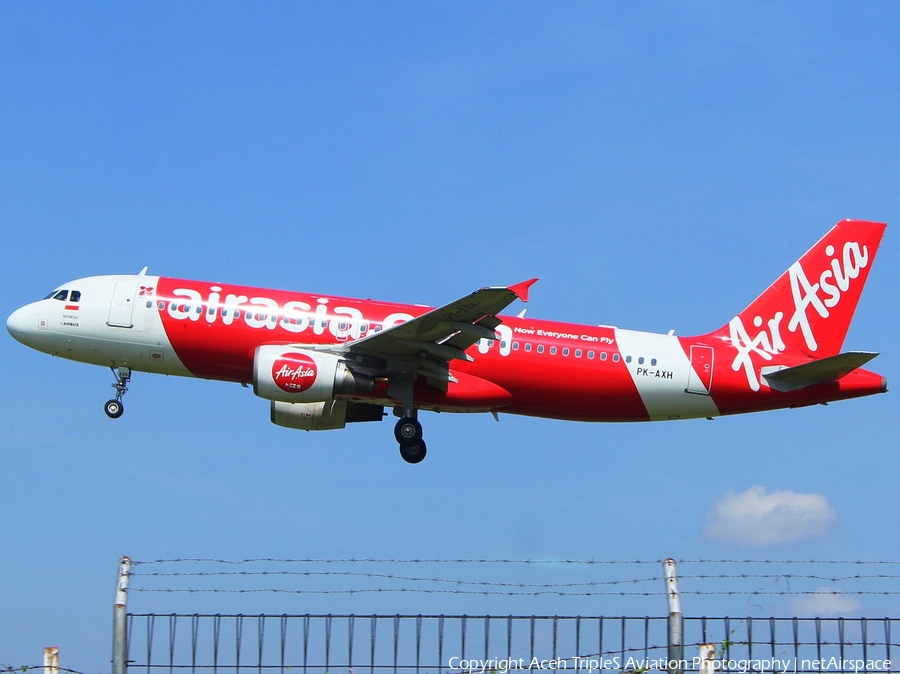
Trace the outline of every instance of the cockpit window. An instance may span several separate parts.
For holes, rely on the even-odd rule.
[[[53,291],[47,295],[44,299],[54,299],[60,301],[80,302],[82,292],[76,290],[70,291],[63,289],[64,290]]]

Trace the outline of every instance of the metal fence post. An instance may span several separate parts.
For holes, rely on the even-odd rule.
[[[58,647],[45,647],[44,651],[43,668],[44,674],[59,674],[59,651]]]
[[[126,556],[121,558],[120,562],[114,608],[113,625],[112,674],[126,674],[127,664],[127,631],[126,616],[127,594],[131,570],[131,560]]]
[[[700,664],[699,668],[700,674],[715,674],[716,670],[715,662],[716,650],[716,644],[701,644],[699,647],[699,654]]]
[[[667,668],[668,674],[682,674],[683,670],[684,648],[684,624],[678,589],[676,570],[676,561],[669,557],[664,563],[665,578],[669,612],[668,617],[668,633]]]

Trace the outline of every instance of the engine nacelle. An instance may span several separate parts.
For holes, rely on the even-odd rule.
[[[308,403],[289,403],[277,401],[271,401],[271,422],[284,427],[302,430],[326,430],[341,429],[345,427],[346,419],[347,401],[330,400],[326,402]]]
[[[278,401],[271,401],[271,420],[275,425],[302,430],[328,430],[344,428],[346,423],[369,421],[380,421],[384,415],[383,407],[378,405],[361,404],[340,400],[331,400],[326,402],[310,403],[290,403]]]
[[[332,400],[336,395],[364,394],[373,391],[375,382],[373,377],[350,370],[338,355],[292,347],[268,345],[258,347],[255,353],[253,382],[255,395],[271,400],[296,403],[318,403]]]

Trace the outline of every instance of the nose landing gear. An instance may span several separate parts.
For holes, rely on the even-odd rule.
[[[105,413],[111,418],[115,419],[121,417],[124,411],[122,399],[127,390],[127,385],[131,377],[131,370],[127,367],[111,367],[117,382],[111,386],[116,389],[116,394],[115,398],[110,400],[105,403],[104,408]]]
[[[400,454],[405,461],[411,464],[419,463],[425,458],[427,451],[426,444],[422,438],[422,427],[417,419],[415,410],[405,410],[402,417],[398,421],[394,429],[395,437],[399,444]]]

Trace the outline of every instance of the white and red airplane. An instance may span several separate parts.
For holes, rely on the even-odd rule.
[[[437,309],[425,307],[179,279],[141,274],[93,276],[63,284],[44,299],[16,310],[6,321],[12,337],[33,349],[74,360],[113,368],[116,396],[104,405],[107,416],[118,418],[132,370],[252,384],[255,394],[271,401],[272,423],[303,430],[339,429],[347,423],[382,420],[386,406],[399,418],[394,431],[404,460],[418,464],[427,452],[417,411],[506,413],[582,421],[644,421],[698,418],[816,404],[886,392],[886,378],[860,368],[877,353],[840,350],[885,229],[885,224],[844,219],[752,303],[720,329],[696,338],[548,321],[499,315],[516,298],[526,302],[533,279],[507,287],[488,287]]]

